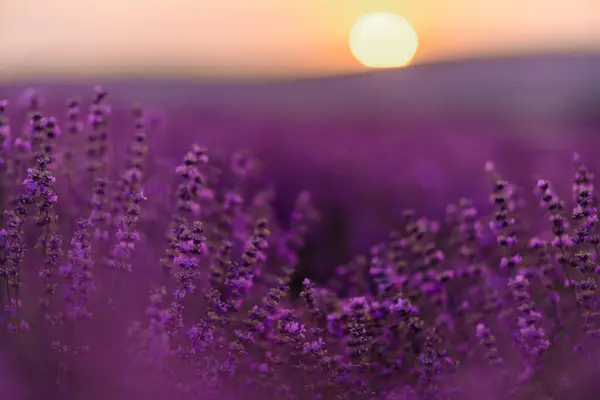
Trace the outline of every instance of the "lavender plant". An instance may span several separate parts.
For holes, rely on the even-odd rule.
[[[87,124],[82,123],[83,100],[68,100],[64,120],[44,114],[41,99],[34,91],[27,91],[21,113],[11,112],[8,100],[0,100],[0,304],[0,344],[15,387],[9,399],[286,399],[340,399],[440,400],[484,398],[526,400],[582,399],[594,392],[595,363],[600,361],[598,280],[600,251],[599,214],[593,174],[578,155],[574,159],[572,202],[563,201],[548,180],[532,182],[533,200],[541,205],[538,216],[523,212],[523,192],[501,176],[491,161],[484,166],[490,180],[491,203],[477,206],[468,198],[449,205],[443,222],[406,210],[387,240],[335,269],[324,282],[298,274],[302,251],[322,220],[309,191],[300,192],[288,222],[277,219],[273,186],[262,178],[260,162],[244,151],[230,154],[193,144],[158,190],[148,185],[155,155],[148,139],[154,134],[140,105],[133,107],[130,144],[124,153],[113,143],[107,91],[97,86],[90,103]],[[294,295],[293,286],[300,286],[299,296]],[[174,194],[164,203],[164,193]]]

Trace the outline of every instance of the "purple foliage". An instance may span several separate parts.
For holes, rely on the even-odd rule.
[[[153,139],[159,129],[141,105],[132,106],[130,125],[113,126],[108,93],[98,86],[84,114],[82,100],[68,100],[63,118],[46,115],[38,94],[28,90],[20,107],[0,101],[0,205],[3,211],[0,235],[0,397],[13,400],[62,399],[351,399],[429,400],[456,399],[586,399],[597,389],[595,363],[599,361],[600,319],[598,284],[600,251],[599,214],[593,174],[580,157],[575,155],[571,197],[565,198],[544,178],[530,184],[533,193],[505,179],[490,161],[480,170],[491,194],[489,205],[462,197],[438,220],[409,209],[389,218],[393,228],[387,240],[362,245],[371,249],[313,279],[300,271],[302,254],[319,231],[326,214],[318,211],[314,194],[306,190],[296,193],[292,211],[284,222],[276,203],[276,188],[260,158],[247,152],[193,145],[179,157],[179,165],[170,169],[156,159],[164,156]],[[299,276],[299,296],[292,289]]]

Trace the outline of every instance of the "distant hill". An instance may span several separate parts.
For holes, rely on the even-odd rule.
[[[188,81],[173,79],[101,82],[117,99],[128,102],[143,98],[145,102],[177,105],[193,103],[197,107],[222,108],[238,112],[284,112],[288,116],[299,114],[303,118],[318,118],[347,113],[351,110],[359,114],[396,115],[419,118],[433,112],[444,115],[495,116],[561,118],[572,115],[576,118],[593,118],[595,104],[600,104],[600,55],[583,55],[543,55],[452,61],[418,65],[392,70],[380,70],[359,74],[277,82],[245,83],[223,83]],[[92,83],[29,82],[42,91],[48,90],[51,94],[84,92]],[[0,87],[0,91],[20,91],[29,85],[17,84]]]

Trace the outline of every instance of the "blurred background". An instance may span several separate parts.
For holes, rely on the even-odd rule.
[[[128,0],[83,1],[75,0],[3,0],[0,5],[0,78],[6,80],[48,77],[66,79],[107,76],[177,76],[223,78],[266,78],[317,76],[346,73],[362,69],[352,56],[348,47],[349,30],[356,19],[368,12],[386,11],[398,13],[410,21],[419,35],[420,43],[415,63],[420,64],[444,60],[491,56],[554,52],[579,53],[597,51],[600,45],[600,3],[594,0],[489,0],[457,0],[450,2],[443,0],[254,0]]]
[[[285,0],[109,0],[89,2],[78,0],[0,0],[0,96],[16,99],[25,88],[33,86],[43,95],[48,112],[63,117],[65,100],[73,95],[91,96],[91,84],[102,83],[109,91],[117,123],[110,124],[116,141],[127,124],[129,105],[138,100],[161,119],[161,133],[152,138],[164,166],[176,163],[192,141],[229,149],[250,148],[264,160],[267,175],[279,188],[278,206],[284,219],[298,190],[312,189],[324,215],[323,225],[311,245],[312,253],[329,254],[322,263],[313,262],[310,254],[306,255],[309,265],[336,265],[386,235],[400,209],[408,207],[440,217],[446,205],[464,195],[476,199],[483,208],[487,203],[488,184],[482,165],[491,158],[508,178],[525,186],[527,194],[534,179],[543,176],[552,179],[567,193],[572,153],[577,150],[600,168],[597,155],[600,145],[600,3],[596,0]],[[364,13],[392,11],[411,21],[420,43],[412,64],[401,69],[369,70],[354,58],[349,48],[349,32],[354,22]]]

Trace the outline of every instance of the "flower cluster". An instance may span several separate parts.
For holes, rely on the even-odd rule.
[[[40,96],[32,90],[24,97],[23,112],[13,112],[6,101],[0,101],[0,345],[17,371],[27,371],[33,399],[121,398],[202,400],[221,399],[322,399],[459,400],[480,397],[525,400],[584,398],[575,389],[594,379],[596,361],[600,360],[600,304],[598,278],[600,271],[600,217],[593,173],[578,155],[575,160],[571,197],[563,201],[550,181],[540,179],[533,185],[540,221],[535,220],[521,189],[503,178],[492,162],[484,165],[491,182],[491,206],[464,197],[447,207],[442,221],[412,210],[404,211],[388,237],[378,243],[365,243],[365,252],[314,277],[303,268],[312,239],[329,216],[317,209],[318,200],[308,189],[298,192],[289,217],[283,217],[275,202],[276,188],[263,177],[260,162],[247,151],[231,152],[194,144],[171,165],[153,148],[155,129],[143,107],[137,104],[128,115],[134,121],[115,133],[107,91],[98,86],[90,98],[66,102],[65,122],[45,114]],[[88,125],[81,122],[81,109],[89,106]],[[150,185],[160,171],[160,185]],[[23,115],[22,129],[13,129]],[[61,136],[59,126],[65,126],[67,135]]]

